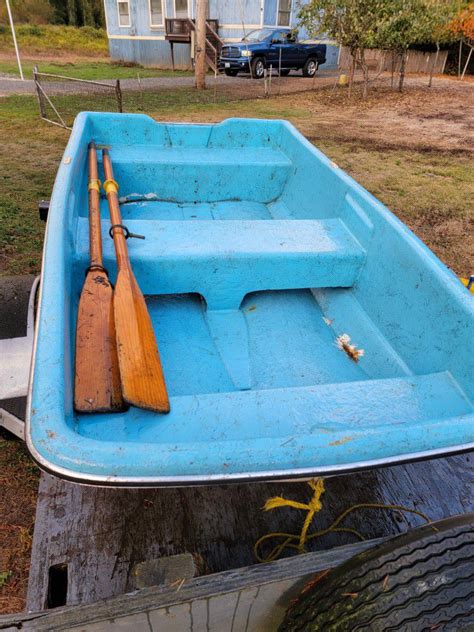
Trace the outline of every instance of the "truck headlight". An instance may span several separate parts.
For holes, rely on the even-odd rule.
[[[241,56],[244,57],[251,57],[252,53],[252,51],[248,50],[245,50],[241,51]]]

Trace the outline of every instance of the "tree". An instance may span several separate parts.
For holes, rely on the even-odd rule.
[[[92,3],[91,0],[81,0],[80,7],[82,15],[82,24],[85,26],[90,26],[94,27],[95,25]]]
[[[433,43],[436,47],[436,53],[434,61],[430,68],[430,72],[428,86],[431,87],[433,75],[437,62],[441,45],[449,43],[453,41],[454,37],[450,27],[450,23],[453,17],[453,3],[449,0],[426,0],[426,4],[427,12],[425,21],[425,25],[427,30],[426,35],[426,43]]]
[[[67,21],[68,25],[75,26],[79,25],[78,24],[78,20],[76,0],[67,0]]]
[[[298,16],[300,23],[308,32],[310,36],[325,35],[334,39],[341,45],[349,48],[352,60],[352,64],[350,74],[349,89],[351,89],[356,65],[360,66],[364,76],[363,91],[363,96],[367,97],[369,78],[368,67],[365,57],[365,49],[375,47],[379,38],[378,32],[380,22],[387,19],[387,15],[390,11],[391,0],[312,0],[301,8]]]
[[[430,28],[430,15],[427,7],[427,3],[423,0],[390,0],[390,7],[379,25],[377,43],[379,47],[394,51],[400,57],[400,67],[398,91],[403,91],[407,53],[409,46],[420,43],[425,39]]]
[[[461,74],[461,56],[463,43],[467,44],[470,50],[462,74],[462,78],[463,78],[469,63],[474,47],[474,3],[470,3],[466,6],[460,7],[457,13],[453,18],[448,27],[451,33],[460,40],[459,57],[459,74]]]
[[[49,0],[50,5],[54,8],[54,17],[53,21],[58,24],[64,24],[74,26],[90,26],[98,28],[102,28],[105,24],[104,9],[102,0]]]
[[[11,8],[14,19],[17,23],[47,24],[53,18],[53,10],[48,0],[10,0]],[[5,2],[0,2],[0,22],[7,22],[8,19]]]

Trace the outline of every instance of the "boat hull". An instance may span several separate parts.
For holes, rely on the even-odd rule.
[[[238,481],[308,478],[469,450],[473,445],[473,297],[432,253],[378,201],[301,136],[288,122],[230,119],[218,125],[160,124],[145,116],[84,113],[78,117],[56,179],[46,233],[39,312],[30,388],[27,439],[31,454],[44,469],[65,478],[90,484],[136,486],[192,485]],[[87,146],[90,140],[109,146],[120,190],[123,221],[132,233],[145,234],[146,240],[128,240],[133,269],[147,304],[160,351],[171,403],[169,416],[133,408],[118,414],[80,415],[73,410],[74,333],[78,301],[88,257],[87,183]],[[117,273],[105,198],[101,203],[104,261],[113,282]]]

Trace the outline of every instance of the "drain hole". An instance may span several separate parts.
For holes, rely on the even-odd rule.
[[[49,567],[48,597],[47,595],[47,608],[54,608],[66,605],[67,600],[68,582],[68,564],[57,564]]]

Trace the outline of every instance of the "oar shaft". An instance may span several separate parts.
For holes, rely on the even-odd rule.
[[[103,165],[105,178],[104,185],[106,192],[110,211],[111,223],[115,227],[113,230],[113,236],[118,268],[119,270],[126,267],[130,268],[130,264],[124,231],[118,225],[122,224],[118,195],[118,186],[114,179],[113,169],[109,153],[107,149],[103,149]]]
[[[89,181],[88,185],[89,201],[89,231],[90,253],[90,262],[91,266],[102,266],[103,262],[102,253],[101,226],[100,213],[100,183],[98,179],[97,153],[95,143],[92,141],[89,145],[89,153],[88,157],[89,167]]]

